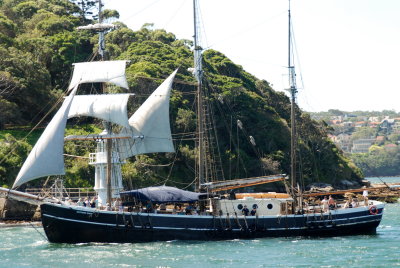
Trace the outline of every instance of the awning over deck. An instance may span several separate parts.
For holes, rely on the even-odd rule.
[[[207,193],[197,193],[189,191],[182,190],[174,187],[166,186],[160,186],[156,187],[149,187],[136,190],[126,191],[120,193],[122,199],[124,203],[129,202],[145,202],[150,201],[154,203],[189,203],[198,201],[207,197]]]

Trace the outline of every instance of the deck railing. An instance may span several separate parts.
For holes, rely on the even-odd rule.
[[[90,198],[96,195],[96,193],[93,189],[89,188],[63,188],[63,190],[51,188],[28,188],[24,191],[30,194],[37,195],[42,195],[52,196],[58,198],[69,197],[71,200],[76,201],[80,198]]]

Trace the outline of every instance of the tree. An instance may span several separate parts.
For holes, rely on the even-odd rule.
[[[26,141],[17,140],[10,134],[6,134],[4,139],[0,140],[0,185],[7,187],[11,187],[28,153],[31,147]]]
[[[0,96],[0,130],[3,129],[4,125],[13,123],[13,124],[17,123],[20,117],[20,113],[17,105],[4,99]]]
[[[344,114],[345,113],[341,111],[336,109],[330,109],[329,108],[328,113],[332,113],[330,114],[338,116],[343,116]]]
[[[354,131],[351,137],[352,140],[363,139],[367,139],[374,138],[376,135],[376,129],[375,129],[368,127],[361,127],[357,129],[356,129],[355,133]]]

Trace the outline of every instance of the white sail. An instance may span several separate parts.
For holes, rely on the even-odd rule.
[[[129,96],[134,94],[108,94],[106,95],[79,95],[75,96],[68,114],[68,118],[76,117],[81,116],[88,116],[93,117],[117,124],[125,127],[129,127],[128,121],[127,110],[127,104]]]
[[[124,60],[119,61],[105,61],[91,62],[75,63],[73,75],[70,83],[69,90],[80,84],[84,83],[103,82],[108,82],[124,88],[128,88],[128,86],[125,75],[126,62],[128,62]]]
[[[77,87],[75,87],[70,94],[64,101],[61,107],[52,119],[28,156],[18,174],[13,186],[14,188],[34,179],[45,176],[52,175],[60,175],[65,174],[64,165],[63,149],[64,143],[64,136],[68,113],[73,99],[76,93]]]
[[[174,152],[170,127],[169,112],[169,105],[170,93],[172,86],[172,82],[178,70],[175,70],[148,98],[131,117],[129,121],[130,128],[125,128],[121,133],[127,133],[136,138],[120,140],[118,142],[118,147],[121,159],[125,159],[131,156],[140,154],[160,152]]]

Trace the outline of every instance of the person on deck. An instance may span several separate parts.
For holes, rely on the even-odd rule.
[[[364,190],[363,193],[364,201],[364,205],[367,206],[368,206],[368,190]]]
[[[188,215],[192,215],[193,207],[190,203],[185,209],[185,214]]]
[[[153,213],[154,212],[153,205],[151,201],[148,201],[146,205],[146,207],[145,212],[149,213]]]
[[[244,216],[248,216],[249,214],[249,210],[245,204],[242,210],[242,213]]]
[[[257,211],[255,207],[254,206],[250,213],[252,217],[253,216],[256,216],[257,212]]]
[[[97,198],[95,197],[93,197],[90,203],[90,207],[92,208],[96,208],[97,206],[96,207],[97,203]]]
[[[85,207],[89,207],[89,203],[88,198],[85,198],[84,205],[83,206]]]
[[[326,196],[325,195],[323,200],[321,200],[321,202],[322,208],[325,213],[328,209],[328,200]]]
[[[122,206],[121,206],[122,204],[120,198],[117,198],[114,202],[113,206],[116,211],[122,211]]]
[[[329,208],[330,209],[332,210],[336,208],[336,203],[334,199],[333,199],[331,195],[330,194],[328,202]]]
[[[159,207],[159,210],[162,211],[166,211],[167,207],[166,209],[166,204],[165,203],[161,203]]]
[[[357,203],[356,199],[353,199],[351,203],[353,209],[354,208],[358,206]]]

